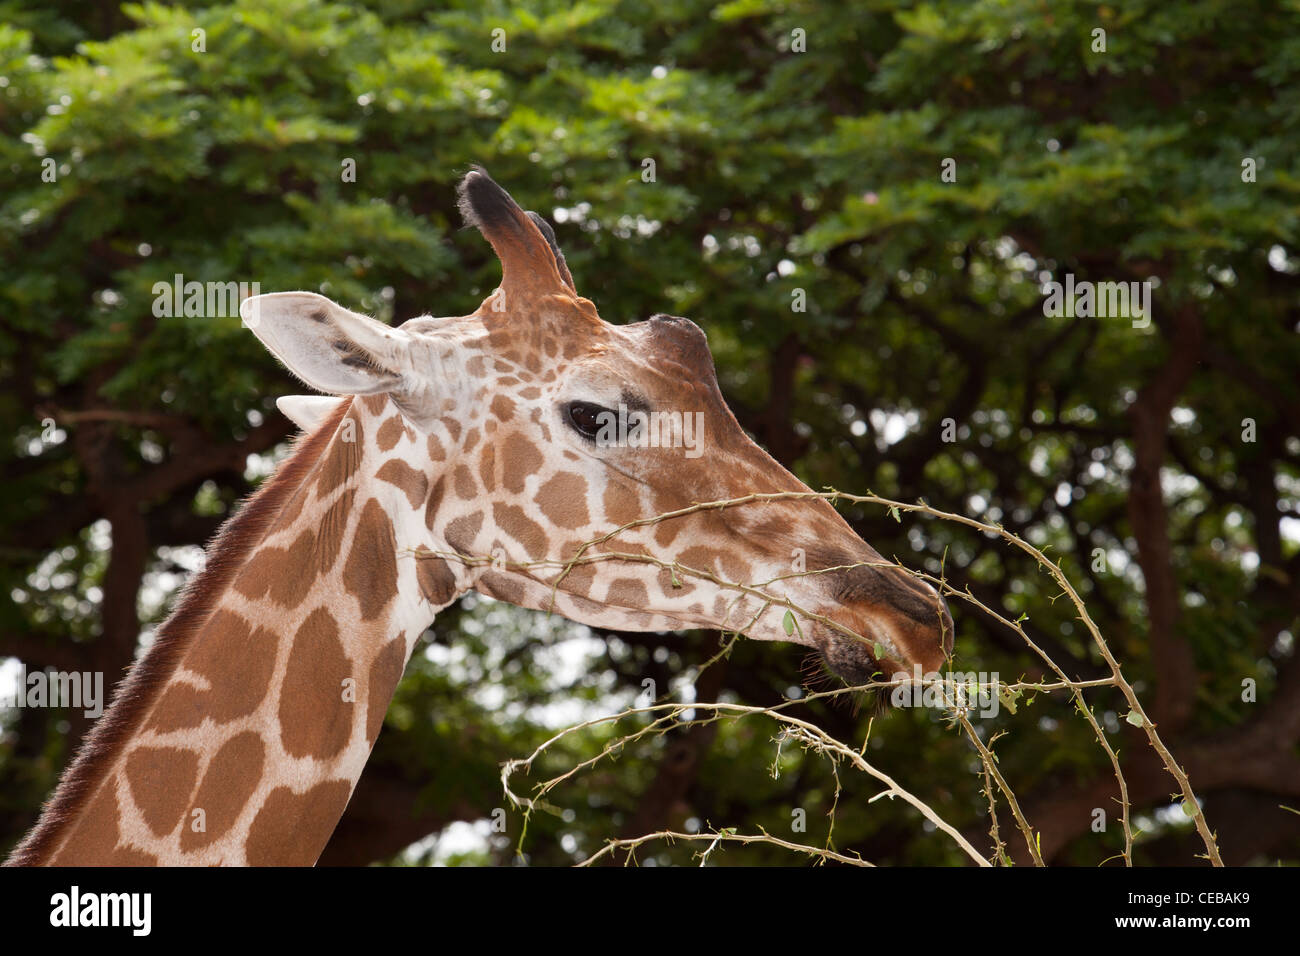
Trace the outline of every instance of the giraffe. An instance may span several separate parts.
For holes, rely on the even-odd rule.
[[[930,586],[880,558],[821,497],[761,499],[727,509],[692,509],[699,502],[809,490],[746,436],[721,397],[704,332],[688,319],[664,315],[621,326],[607,324],[577,288],[550,224],[515,201],[477,165],[457,187],[460,213],[487,238],[501,264],[501,283],[470,316],[416,318],[391,327],[310,292],[271,293],[245,299],[240,312],[260,342],[319,396],[285,396],[277,404],[304,431],[286,459],[216,535],[198,572],[66,772],[37,824],[7,861],[19,865],[313,865],[336,827],[380,731],[388,705],[417,640],[439,611],[470,590],[527,608],[553,611],[590,626],[629,630],[727,629],[758,639],[798,642],[821,652],[829,669],[853,685],[910,666],[935,671],[951,650],[952,626],[945,603]],[[700,416],[702,453],[692,457],[683,447],[600,440],[617,407],[645,412],[675,410]],[[793,550],[802,549],[808,574],[790,575]],[[798,630],[786,633],[788,600],[800,608]]]

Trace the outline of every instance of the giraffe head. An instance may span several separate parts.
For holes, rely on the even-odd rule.
[[[931,587],[880,557],[823,498],[757,499],[723,508],[694,508],[701,502],[810,491],[746,435],[722,399],[704,332],[686,318],[662,315],[618,327],[602,321],[591,301],[579,295],[551,227],[475,167],[459,186],[461,212],[489,241],[502,265],[502,283],[471,315],[446,318],[419,317],[393,328],[308,292],[274,293],[245,300],[243,317],[268,349],[309,386],[333,396],[364,396],[349,413],[384,462],[376,477],[400,490],[386,499],[400,549],[438,563],[438,574],[420,575],[421,585],[442,603],[470,588],[521,606],[552,611],[593,626],[630,630],[718,628],[765,640],[790,640],[816,649],[832,671],[854,685],[917,666],[937,670],[951,649],[952,623],[943,601]],[[280,401],[285,413],[308,429],[339,399],[290,397]]]

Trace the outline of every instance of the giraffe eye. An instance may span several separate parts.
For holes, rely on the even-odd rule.
[[[591,440],[595,440],[603,425],[614,418],[615,413],[608,409],[588,402],[575,401],[568,404],[565,408],[565,416],[571,427],[580,434]]]

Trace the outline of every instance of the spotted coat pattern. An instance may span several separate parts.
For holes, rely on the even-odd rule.
[[[209,561],[86,744],[33,833],[18,847],[11,863],[311,865],[329,838],[365,765],[414,644],[439,610],[470,589],[523,607],[550,610],[594,626],[649,631],[698,626],[744,631],[750,638],[799,641],[820,650],[832,670],[855,681],[889,665],[936,667],[951,645],[951,620],[932,589],[882,561],[823,499],[756,502],[735,508],[691,510],[699,502],[808,489],[746,437],[720,396],[704,333],[688,320],[664,316],[624,326],[607,325],[580,295],[546,223],[519,207],[480,171],[462,183],[462,208],[503,262],[503,284],[469,317],[414,319],[393,330],[308,292],[260,296],[255,333],[287,366],[317,388],[343,396],[209,549]],[[598,447],[565,417],[574,402],[701,413],[703,454],[692,459],[679,448]],[[786,599],[858,635],[851,638],[810,618],[791,636],[782,627]],[[796,550],[812,574],[790,574]]]

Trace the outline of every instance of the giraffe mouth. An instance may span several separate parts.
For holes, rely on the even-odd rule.
[[[855,687],[887,680],[886,668],[887,660],[877,654],[869,640],[859,640],[846,635],[831,633],[819,651],[828,670],[848,685]]]
[[[891,675],[886,672],[891,666],[865,647],[864,642],[842,635],[838,641],[832,638],[819,652],[825,675],[832,675],[849,688],[856,689],[835,700],[846,700],[855,716],[864,709],[873,717],[884,717],[891,708],[891,695],[887,689],[867,686],[887,681]]]
[[[919,668],[923,674],[940,669],[952,651],[954,631],[953,622],[945,600],[937,591],[908,574],[890,569],[861,568],[845,574],[833,596],[844,615],[842,619],[860,638],[836,632],[826,636],[821,648],[829,668],[854,686],[867,683],[888,683]]]

